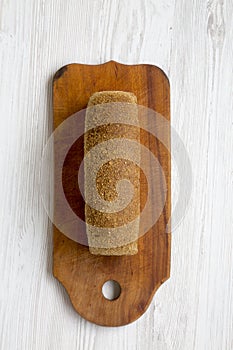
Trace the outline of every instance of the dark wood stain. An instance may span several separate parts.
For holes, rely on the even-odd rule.
[[[61,75],[63,75],[66,70],[67,72],[68,66],[63,66],[65,67],[60,68],[56,73],[54,76],[53,81],[54,82],[61,77],[63,76]]]

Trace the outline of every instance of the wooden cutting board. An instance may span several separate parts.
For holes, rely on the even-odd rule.
[[[134,321],[144,313],[149,305],[154,294],[161,284],[169,278],[170,268],[170,233],[165,232],[171,213],[171,194],[170,183],[171,179],[170,152],[156,139],[144,131],[141,135],[141,142],[153,152],[162,166],[167,184],[167,198],[163,211],[156,224],[144,235],[138,239],[138,254],[131,256],[98,256],[90,254],[88,247],[75,242],[65,236],[54,226],[54,234],[53,271],[54,275],[63,285],[66,289],[74,308],[84,318],[99,325],[110,326],[122,326]],[[150,65],[125,65],[111,61],[104,64],[98,65],[71,64],[63,67],[55,74],[53,82],[53,99],[54,129],[58,127],[64,120],[76,112],[86,108],[90,96],[95,92],[99,91],[116,90],[133,92],[137,96],[138,104],[152,109],[161,114],[169,121],[170,117],[170,92],[168,79],[160,68]],[[76,178],[77,165],[70,169],[69,174],[64,180],[67,188],[72,187],[73,193],[73,200],[77,205],[76,210],[82,218],[84,214],[84,204],[81,194],[73,185]],[[121,287],[121,295],[116,300],[107,300],[102,293],[102,285],[109,280],[116,280]],[[81,138],[73,160],[80,163],[83,157],[83,139]],[[165,137],[170,141],[169,131]],[[142,190],[141,199],[145,195]]]

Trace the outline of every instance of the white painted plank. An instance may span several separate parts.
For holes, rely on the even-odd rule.
[[[200,0],[123,1],[75,0],[33,0],[0,0],[0,7],[0,124],[0,183],[1,193],[0,216],[1,229],[0,264],[1,287],[0,292],[0,344],[2,349],[116,349],[162,349],[229,350],[233,348],[233,302],[232,298],[233,272],[232,234],[233,224],[232,200],[233,196],[233,161],[232,157],[233,109],[232,95],[233,91],[233,29],[232,24],[233,2],[225,0],[204,1]],[[52,276],[52,239],[39,191],[39,162],[48,134],[51,115],[51,77],[61,66],[71,62],[100,63],[112,59],[126,63],[150,63],[162,67],[169,75],[171,83],[172,113],[172,124],[179,133],[189,153],[193,169],[192,201],[185,219],[174,233],[172,245],[172,265],[171,278],[159,289],[147,313],[135,323],[126,327],[116,328],[103,328],[89,323],[79,317],[72,308],[65,290]],[[176,183],[174,178],[174,195]]]

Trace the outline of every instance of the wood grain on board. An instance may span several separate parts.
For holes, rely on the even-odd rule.
[[[169,277],[170,269],[170,235],[166,231],[171,209],[170,178],[170,154],[159,141],[147,133],[142,131],[140,138],[141,142],[153,152],[158,159],[163,169],[167,184],[167,199],[163,211],[156,224],[143,236],[138,241],[138,254],[131,256],[97,256],[90,253],[88,247],[75,242],[66,237],[54,225],[54,263],[53,268],[54,276],[64,285],[77,312],[86,319],[99,325],[112,326],[121,326],[134,321],[145,312],[156,290]],[[55,75],[53,85],[53,95],[54,129],[67,118],[76,112],[86,108],[90,96],[95,92],[99,91],[116,90],[133,92],[137,96],[138,104],[156,110],[170,121],[170,95],[168,79],[160,69],[151,65],[125,65],[111,61],[101,65],[94,65],[72,64],[61,68]],[[106,300],[102,294],[102,286],[106,280],[115,280],[121,285],[121,295],[115,300]],[[76,209],[83,218],[84,206],[80,192],[76,190],[73,203],[77,203]],[[74,158],[79,163],[83,157],[83,141],[81,139]],[[76,176],[74,169],[72,175],[65,182],[65,187],[73,186]],[[141,191],[142,203],[144,200],[145,192]],[[166,135],[168,141],[171,135]]]

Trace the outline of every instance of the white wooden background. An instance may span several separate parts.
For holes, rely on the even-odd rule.
[[[108,349],[205,350],[233,350],[233,156],[233,0],[126,0],[0,0],[0,160],[1,164],[0,189],[1,194],[0,209],[1,237],[0,252],[0,343],[3,350],[75,349],[86,350]],[[48,122],[51,118],[51,79],[56,70],[65,64],[75,62],[97,64],[111,59],[126,63],[148,63],[160,66],[168,74],[171,84],[172,124],[179,133],[189,154],[193,170],[192,202],[185,218],[173,235],[171,277],[157,292],[149,309],[143,317],[129,326],[117,328],[104,328],[86,322],[73,310],[65,290],[52,276],[52,235],[40,196],[38,175],[40,158],[49,133]]]

